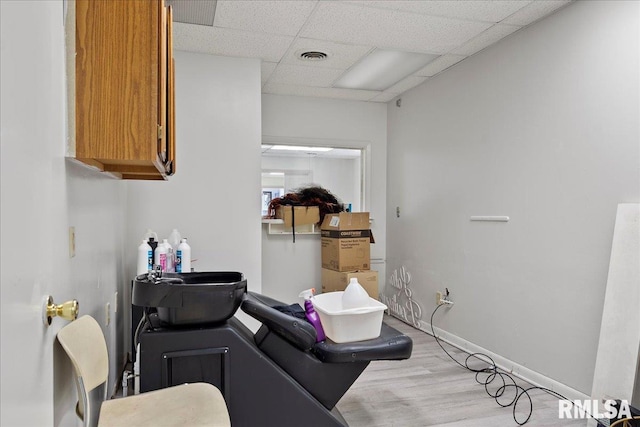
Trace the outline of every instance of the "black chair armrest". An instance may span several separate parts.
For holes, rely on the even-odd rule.
[[[241,305],[243,311],[254,318],[259,321],[272,332],[280,336],[298,348],[304,351],[310,350],[316,342],[316,332],[314,327],[306,321],[289,315],[272,308],[273,306],[284,305],[283,303],[263,295],[248,291]]]
[[[379,337],[374,339],[369,340],[345,343],[335,343],[328,339],[314,345],[312,351],[320,361],[327,363],[338,363],[357,362],[379,360],[398,360],[407,359],[411,356],[412,350],[412,339],[384,323],[382,323],[381,333]]]

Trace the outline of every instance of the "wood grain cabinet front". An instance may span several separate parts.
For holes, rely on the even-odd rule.
[[[171,9],[161,0],[76,0],[75,8],[75,159],[124,179],[166,179],[175,172],[175,134],[174,65],[172,44]]]

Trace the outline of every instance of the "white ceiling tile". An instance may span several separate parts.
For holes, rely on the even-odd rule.
[[[440,57],[436,59],[430,63],[422,69],[413,74],[419,76],[424,76],[431,77],[459,62],[467,57],[463,55],[458,55],[448,54]]]
[[[572,1],[570,0],[536,0],[512,15],[502,21],[502,23],[523,26],[532,23],[566,5]]]
[[[318,67],[293,65],[287,64],[279,64],[270,77],[269,82],[273,83],[293,85],[304,85],[318,87],[330,87],[333,83],[344,71],[339,69],[320,68]]]
[[[175,22],[174,27],[174,49],[218,55],[262,59],[261,72],[264,93],[273,93],[379,102],[386,102],[437,74],[528,24],[538,20],[571,2],[571,0],[397,0],[363,1],[303,0],[219,0],[213,27]],[[330,87],[342,73],[376,48],[389,49],[442,55],[419,71],[386,91],[365,91]],[[326,51],[330,56],[324,61],[300,61],[295,54],[309,50]],[[194,0],[175,0],[175,2],[189,2]]]
[[[413,75],[407,77],[394,85],[388,88],[387,91],[392,92],[398,93],[402,93],[422,83],[427,80],[427,77],[417,76]]]
[[[385,91],[370,99],[369,100],[369,101],[374,102],[388,102],[401,94],[387,91]]]
[[[501,24],[496,24],[460,47],[460,48],[455,49],[450,53],[464,55],[471,55],[483,49],[488,46],[493,44],[510,34],[523,27],[518,26]]]
[[[215,16],[214,26],[266,33],[295,36],[306,21],[315,6],[316,1],[267,1],[263,0],[257,1],[234,0],[230,1],[219,0]]]
[[[444,0],[414,1],[416,0],[396,0],[394,1],[385,0],[381,1],[350,1],[348,2],[365,6],[390,9],[429,15],[496,23],[514,13],[528,4],[531,0],[503,0],[499,1],[491,0],[458,1]]]
[[[197,25],[174,23],[173,28],[174,49],[179,50],[204,53],[216,55],[241,57],[260,58],[265,61],[272,62],[278,62],[286,52],[294,37],[272,35]]]
[[[311,17],[301,31],[300,36],[310,38],[330,40],[336,42],[364,45],[374,45],[378,47],[409,51],[441,54],[447,52],[479,34],[491,26],[491,24],[436,17],[405,12],[360,6],[356,4],[336,2],[320,2]]]
[[[357,90],[333,88],[325,88],[301,86],[290,85],[268,82],[263,89],[263,93],[317,97],[354,100],[366,101],[380,94],[381,92],[375,91]]]
[[[261,64],[261,82],[263,86],[267,81],[275,69],[278,64],[277,63],[269,62],[264,62],[264,60]]]
[[[309,39],[305,38],[299,38],[294,41],[289,50],[282,59],[281,63],[285,63],[297,65],[307,64],[316,67],[343,69],[347,69],[373,49],[373,46],[366,46],[337,43],[329,41]],[[328,58],[322,61],[303,61],[298,58],[299,53],[312,50],[324,52],[328,54]]]

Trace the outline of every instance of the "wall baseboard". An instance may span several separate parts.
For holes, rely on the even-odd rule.
[[[482,353],[492,358],[498,368],[534,386],[544,387],[560,394],[571,400],[586,400],[591,398],[589,396],[564,384],[537,372],[481,347],[473,343],[445,331],[437,327],[434,327],[435,332],[440,340],[458,349],[468,353]],[[420,320],[420,326],[418,329],[432,336],[430,323]],[[402,318],[397,318],[404,322]],[[460,363],[464,363],[463,359]]]

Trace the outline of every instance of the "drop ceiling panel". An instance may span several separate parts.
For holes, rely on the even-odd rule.
[[[309,16],[315,6],[316,1],[268,1],[264,0],[256,1],[235,0],[229,1],[219,0],[214,23],[215,27],[221,27],[273,34],[295,36]]]
[[[409,51],[441,54],[457,47],[490,27],[489,23],[465,21],[376,8],[359,6],[351,3],[329,2],[320,2],[309,20],[300,33],[302,37],[331,40],[337,42],[365,45],[374,45],[380,47]]]
[[[570,0],[560,0],[556,1],[538,0],[531,3],[503,21],[506,24],[519,25],[523,26],[532,23],[566,5],[572,1]]]
[[[282,84],[319,87],[330,87],[332,84],[344,71],[339,69],[335,69],[314,67],[285,64],[279,64],[268,80],[270,82]]]
[[[354,90],[335,88],[329,88],[311,87],[272,83],[270,80],[263,88],[263,93],[286,95],[291,95],[317,97],[352,100],[366,101],[382,93],[377,91]]]
[[[520,29],[520,26],[501,24],[496,24],[460,47],[452,51],[452,54],[471,55],[495,43],[510,34]]]
[[[176,21],[185,20],[207,25],[198,25],[175,22],[174,27],[174,49],[224,56],[260,58],[263,93],[359,100],[377,102],[388,102],[400,94],[507,36],[567,5],[571,0],[389,0],[370,1],[296,0],[203,0],[166,0],[175,4]],[[443,55],[426,66],[384,92],[335,88],[331,87],[337,78],[376,48]],[[302,51],[325,51],[329,57],[323,61],[300,61],[296,55]],[[213,4],[216,8],[212,27],[210,17]]]
[[[366,46],[338,43],[327,41],[304,38],[298,38],[291,46],[289,50],[283,58],[281,63],[298,65],[305,64],[316,67],[326,68],[347,69],[373,49],[373,46]],[[299,53],[312,50],[324,52],[328,54],[328,58],[321,61],[303,61],[298,58]]]
[[[167,0],[166,3],[172,7],[173,22],[189,23],[191,24],[212,26],[213,24],[216,8],[216,1],[204,0],[193,0],[189,1],[171,0]]]
[[[176,23],[173,27],[174,33],[174,48],[178,50],[206,53],[215,55],[256,58],[260,58],[265,61],[277,63],[287,50],[294,37],[247,32],[245,31]]]
[[[532,1],[529,0],[503,0],[499,1],[491,0],[456,1],[446,0],[432,0],[426,1],[404,0],[391,1],[385,0],[383,1],[350,1],[350,3],[359,4],[365,6],[410,12],[421,14],[453,18],[497,23],[524,7]]]
[[[459,62],[467,57],[463,55],[458,55],[448,54],[440,57],[436,59],[430,63],[422,69],[413,74],[419,76],[424,76],[431,77]]]

